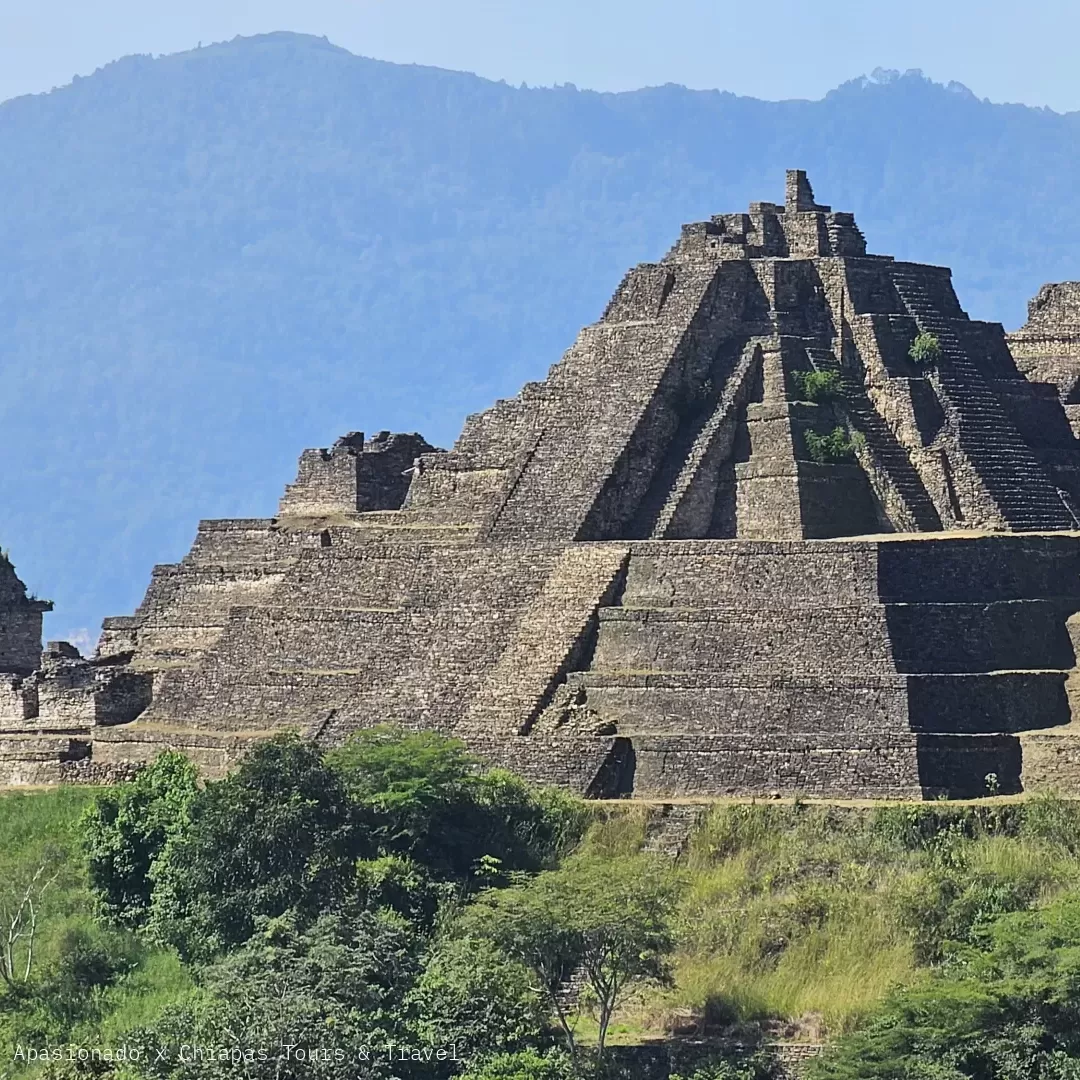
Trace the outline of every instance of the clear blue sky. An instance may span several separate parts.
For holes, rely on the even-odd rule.
[[[621,89],[672,82],[769,98],[817,97],[841,82],[876,68],[920,68],[937,81],[962,81],[981,97],[1049,106],[1060,111],[1080,109],[1080,0],[906,0],[881,3],[874,0],[563,0],[0,0],[0,100],[61,85],[124,54],[177,52],[203,43],[274,30],[294,30],[322,35],[356,53],[395,61],[431,64],[534,85],[568,82],[600,89]]]

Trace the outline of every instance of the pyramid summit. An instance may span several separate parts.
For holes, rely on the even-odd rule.
[[[630,270],[598,322],[586,328],[545,379],[469,418],[451,451],[435,450],[419,434],[349,433],[328,450],[307,450],[274,518],[202,522],[192,550],[178,565],[159,566],[136,613],[106,620],[95,660],[58,657],[32,676],[14,673],[0,750],[12,761],[32,741],[36,778],[119,775],[167,746],[182,746],[211,772],[227,768],[252,740],[289,727],[331,746],[356,729],[384,722],[453,733],[486,759],[593,796],[668,797],[789,793],[850,797],[968,796],[1017,790],[1072,776],[1073,736],[1049,734],[1071,723],[1068,684],[1077,662],[1069,624],[1080,608],[1080,452],[1059,387],[1019,370],[1001,325],[969,320],[952,289],[950,270],[870,254],[853,216],[818,203],[805,172],[788,172],[783,203],[762,202],[686,226],[665,258]],[[67,703],[61,735],[29,698],[29,691]]]

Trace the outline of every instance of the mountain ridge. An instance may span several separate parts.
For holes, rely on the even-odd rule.
[[[769,99],[740,94],[719,87],[693,88],[673,81],[617,91],[598,90],[590,87],[579,87],[576,83],[530,84],[524,81],[516,86],[505,79],[496,79],[473,72],[438,65],[386,60],[363,53],[355,53],[330,41],[327,36],[283,30],[250,35],[237,35],[233,38],[170,53],[139,53],[125,54],[99,67],[89,75],[74,74],[71,81],[45,91],[31,92],[0,100],[0,106],[26,98],[40,98],[63,90],[83,80],[132,63],[169,61],[195,56],[223,54],[234,48],[245,48],[284,43],[294,43],[377,65],[469,77],[491,85],[530,90],[553,90],[564,89],[603,96],[621,96],[670,87],[693,94],[716,94],[732,98],[780,104],[792,102],[817,102],[845,92],[911,79],[967,97],[984,104],[1007,105],[1064,116],[1073,115],[1080,110],[1058,111],[1049,106],[1037,106],[1021,102],[1000,102],[977,94],[965,84],[955,80],[944,83],[935,81],[917,67],[903,71],[878,67],[871,71],[845,80],[819,98],[802,97]]]
[[[992,103],[915,75],[850,80],[821,99],[774,102],[670,85],[620,93],[512,86],[467,73],[358,57],[322,39],[281,32],[160,57],[125,57],[65,87],[0,103],[0,359],[6,390],[0,409],[0,540],[32,588],[57,602],[48,634],[93,636],[101,616],[132,610],[155,563],[181,557],[201,516],[270,515],[303,447],[329,444],[346,429],[418,430],[442,446],[453,440],[465,415],[541,376],[602,309],[628,265],[661,257],[685,222],[779,196],[784,167],[806,167],[823,202],[855,212],[873,251],[954,266],[961,300],[973,315],[1019,325],[1026,301],[1044,281],[1080,276],[1080,205],[1072,180],[1080,151],[1080,114]]]

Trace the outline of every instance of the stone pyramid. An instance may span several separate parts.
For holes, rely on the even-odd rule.
[[[357,728],[385,722],[455,733],[487,759],[594,796],[807,795],[877,797],[971,796],[1036,783],[1018,733],[1070,723],[1067,683],[1076,664],[1069,619],[1080,609],[1080,452],[1057,387],[1023,375],[1000,325],[970,320],[955,297],[949,270],[870,254],[852,215],[817,204],[804,172],[788,172],[785,199],[687,226],[666,257],[630,270],[599,321],[585,329],[547,378],[469,418],[452,451],[435,450],[418,435],[349,434],[328,450],[307,450],[274,519],[206,521],[182,563],[158,567],[135,615],[106,620],[96,661],[145,678],[151,703],[135,720],[94,726],[91,756],[105,770],[146,759],[165,745],[183,746],[211,771],[225,769],[252,740],[287,727],[332,745]]]

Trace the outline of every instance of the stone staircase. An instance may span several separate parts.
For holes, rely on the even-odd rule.
[[[656,807],[655,812],[650,814],[646,829],[643,851],[675,861],[684,854],[691,836],[708,811],[710,805],[703,803],[687,803],[683,804],[666,804]]]
[[[734,440],[735,428],[739,407],[745,402],[760,360],[760,355],[757,347],[749,346],[744,349],[715,406],[694,438],[678,472],[654,520],[650,534],[653,539],[671,538],[680,535],[677,526],[679,515],[695,482],[701,475],[707,462],[716,467],[730,456]]]
[[[942,353],[934,373],[939,390],[954,413],[957,439],[1008,526],[1019,531],[1070,529],[1076,526],[1072,515],[1031,450],[1018,433],[1005,410],[966,351],[952,319],[942,314],[916,271],[898,265],[893,268],[892,279],[901,298],[920,330],[936,336]]]
[[[531,430],[525,441],[525,445],[507,471],[500,498],[489,510],[480,524],[478,532],[481,537],[489,537],[498,524],[502,513],[513,498],[545,436],[545,429]]]
[[[725,398],[733,387],[737,369],[745,355],[745,349],[729,349],[730,369],[712,392],[693,413],[684,415],[635,513],[627,535],[638,539],[661,538],[675,516],[681,502],[722,428]]]
[[[863,385],[844,371],[831,350],[808,344],[805,349],[814,370],[835,372],[840,378],[842,399],[838,404],[853,428],[864,436],[867,450],[875,467],[886,482],[891,493],[899,503],[903,520],[898,523],[903,531],[936,531],[942,528],[941,519],[906,451],[888,425],[873,406]]]
[[[578,1011],[582,996],[588,986],[588,978],[584,968],[578,968],[567,979],[562,982],[556,995],[560,1007],[565,1015],[573,1015]]]
[[[629,549],[624,545],[590,544],[571,547],[562,555],[533,602],[518,621],[512,637],[486,677],[458,730],[460,734],[478,733],[525,734],[542,711],[556,684],[561,680],[580,642],[594,623],[597,609],[626,564]]]

